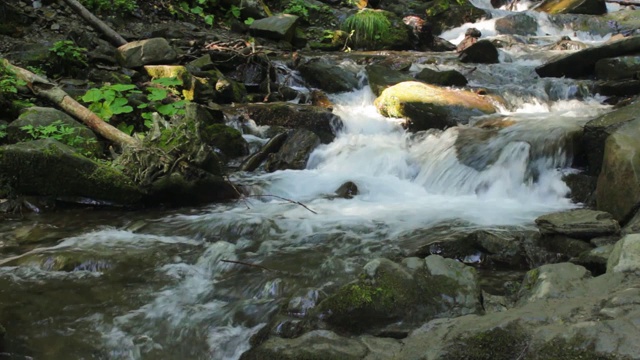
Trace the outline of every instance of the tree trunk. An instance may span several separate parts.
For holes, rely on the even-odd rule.
[[[124,38],[95,16],[76,0],[64,0],[67,5],[71,8],[95,29],[103,34],[110,41],[113,46],[119,47],[127,43],[127,42]]]
[[[140,141],[128,135],[109,124],[105,122],[95,114],[85,107],[76,101],[57,85],[42,77],[22,68],[13,65],[6,60],[3,60],[4,66],[15,72],[17,77],[26,82],[28,87],[35,95],[48,100],[59,106],[69,114],[81,121],[98,134],[122,147],[127,146],[140,146]]]

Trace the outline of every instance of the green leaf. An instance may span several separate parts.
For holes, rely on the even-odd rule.
[[[245,20],[244,21],[245,24],[247,25],[251,25],[255,20],[254,18],[250,17]]]
[[[150,101],[161,101],[165,99],[168,95],[168,91],[165,89],[160,89],[150,87],[146,89],[150,92],[149,93],[146,98]]]
[[[204,11],[203,11],[202,7],[197,6],[190,9],[190,12],[194,14],[199,15],[203,14]]]
[[[94,89],[96,88],[88,90],[81,98],[83,102],[90,103],[99,101],[103,99],[103,92],[99,89]]]
[[[125,123],[120,123],[117,128],[123,132],[129,135],[130,135],[133,133],[134,127],[133,125],[128,125]]]
[[[152,83],[158,84],[158,85],[170,87],[173,86],[178,86],[183,84],[182,80],[179,79],[175,77],[165,77],[163,78],[159,78],[152,80]]]
[[[206,15],[204,18],[205,23],[208,25],[212,26],[214,23],[214,19],[215,19],[214,15]]]
[[[119,92],[123,92],[137,88],[136,87],[136,86],[132,84],[116,84],[109,87],[112,89]]]
[[[173,115],[176,113],[177,109],[174,105],[175,104],[166,104],[158,106],[156,110],[162,115],[169,116]]]

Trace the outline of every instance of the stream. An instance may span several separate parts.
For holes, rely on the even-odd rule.
[[[427,67],[438,70],[457,69],[467,76],[470,87],[481,87],[504,97],[499,113],[470,121],[507,118],[515,124],[504,128],[470,155],[467,165],[460,163],[455,146],[461,127],[413,134],[404,131],[399,120],[381,117],[373,105],[375,97],[368,85],[354,92],[330,95],[336,113],[345,123],[334,142],[317,147],[304,170],[232,174],[231,180],[250,189],[252,194],[273,195],[195,208],[138,211],[96,210],[63,210],[55,213],[25,214],[24,218],[0,222],[0,312],[8,334],[3,359],[237,359],[250,347],[249,338],[283,307],[295,308],[301,316],[327,294],[355,278],[368,261],[376,257],[404,258],[428,237],[469,229],[533,228],[533,221],[538,215],[579,206],[568,200],[569,189],[561,177],[571,172],[571,150],[565,146],[573,131],[610,108],[598,94],[591,93],[589,80],[539,78],[533,69],[560,52],[542,49],[564,36],[594,45],[609,39],[552,27],[545,14],[534,13],[540,28],[538,36],[528,37],[528,43],[500,49],[500,64],[460,64],[453,53],[427,53],[438,64],[412,64],[412,73]],[[448,31],[441,36],[454,43],[461,41],[466,29],[472,26],[482,30],[483,38],[495,36],[495,18]],[[360,193],[351,200],[331,196],[347,180],[356,183]],[[489,8],[488,0],[476,0],[478,7]],[[494,16],[503,16],[511,12],[492,9]],[[35,242],[15,244],[16,239],[26,238]],[[517,10],[527,10],[524,1]]]

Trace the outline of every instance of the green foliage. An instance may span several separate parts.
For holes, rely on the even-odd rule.
[[[346,19],[343,26],[345,30],[350,33],[353,32],[354,36],[353,40],[356,46],[366,46],[380,40],[383,35],[388,33],[391,29],[391,23],[382,11],[371,9],[363,9]]]
[[[4,98],[8,100],[14,98],[18,91],[18,87],[26,85],[26,82],[16,77],[16,74],[10,69],[4,65],[4,59],[0,58],[0,99]]]
[[[55,42],[53,46],[49,50],[52,55],[52,59],[47,64],[52,72],[63,75],[73,75],[81,68],[85,68],[88,66],[86,53],[87,49],[76,46],[74,42],[69,40]]]
[[[100,88],[94,88],[87,91],[81,98],[83,102],[90,104],[89,109],[102,119],[107,122],[115,115],[133,112],[133,107],[128,104],[128,95],[139,93],[135,85],[129,84],[117,84],[113,85],[107,84]]]
[[[198,16],[202,18],[206,24],[211,26],[214,24],[215,16],[208,11],[213,10],[218,4],[218,0],[192,0],[190,1],[181,1],[179,4],[178,9],[184,13]]]
[[[137,9],[138,7],[136,0],[80,0],[80,2],[87,8],[94,11],[102,11],[106,10],[111,11],[116,11],[131,12]]]
[[[96,140],[92,138],[85,138],[78,135],[76,129],[63,123],[61,119],[45,126],[40,126],[26,125],[21,127],[20,129],[26,132],[35,140],[40,139],[51,138],[59,141],[77,149],[81,149],[85,145],[91,144],[96,142]],[[89,155],[88,151],[85,155]]]
[[[6,137],[7,135],[6,129],[7,125],[3,124],[0,124],[0,139],[2,139]]]
[[[283,11],[286,14],[290,14],[298,16],[304,20],[308,22],[309,20],[309,10],[316,10],[318,11],[322,9],[318,6],[313,4],[308,3],[304,0],[291,0]]]
[[[251,26],[250,25],[256,20],[252,17],[248,17],[245,21],[244,19],[244,24]]]

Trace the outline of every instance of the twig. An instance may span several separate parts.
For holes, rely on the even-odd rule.
[[[318,214],[317,212],[311,209],[302,203],[294,200],[289,199],[275,195],[271,195],[268,194],[264,195],[247,195],[247,197],[272,197],[286,201],[295,204],[299,205],[303,207],[309,211],[314,214]]]
[[[276,271],[274,270],[260,265],[244,262],[240,261],[228,260],[222,259],[221,262],[236,264],[241,265],[252,267],[254,267],[269,271]]]

